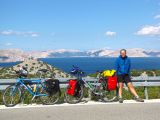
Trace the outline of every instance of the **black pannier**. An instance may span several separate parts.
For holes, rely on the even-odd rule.
[[[45,82],[46,88],[48,93],[51,95],[56,94],[59,90],[60,92],[59,80],[55,79],[47,79]]]

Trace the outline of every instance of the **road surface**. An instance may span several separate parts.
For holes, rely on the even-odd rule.
[[[59,105],[48,106],[38,105],[24,106],[10,108],[0,107],[0,120],[160,120],[160,101],[156,102],[152,102],[138,103],[131,101],[132,102],[127,102],[122,104],[115,102],[117,103],[96,103],[92,102],[74,105],[67,105],[69,104]]]

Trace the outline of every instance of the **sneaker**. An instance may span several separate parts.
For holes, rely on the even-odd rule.
[[[144,100],[143,99],[138,97],[137,99],[135,96],[135,101],[140,102],[144,102]]]
[[[119,103],[123,103],[123,98],[119,98]]]

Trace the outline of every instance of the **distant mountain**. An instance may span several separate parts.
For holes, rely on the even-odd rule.
[[[60,50],[50,51],[49,55],[48,56],[49,58],[58,57],[85,57],[89,55],[86,53],[87,52],[76,50],[66,50],[62,49]]]
[[[52,57],[50,58],[55,57],[115,57],[119,56],[119,50],[105,49],[101,49],[99,50],[80,51],[71,51],[55,52],[56,51],[50,52],[48,57]],[[135,48],[131,49],[127,49],[127,52],[128,56],[133,57],[160,57],[160,51],[151,50],[147,50],[139,48]]]
[[[0,50],[0,62],[9,62],[22,61],[26,58],[30,57],[37,58],[49,58],[66,57],[115,57],[119,56],[119,50],[106,49],[92,50],[85,51],[75,50],[71,50],[61,49],[57,50],[39,51],[23,51],[19,49],[9,49],[7,50]],[[130,49],[127,49],[127,52],[128,56],[133,57],[160,57],[160,51],[152,50],[147,50],[140,48],[134,48]]]
[[[12,62],[25,60],[23,59],[28,57],[28,56],[25,52],[19,49],[9,49],[7,50],[0,50],[0,62]]]

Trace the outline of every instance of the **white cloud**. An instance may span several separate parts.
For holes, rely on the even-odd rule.
[[[159,15],[157,15],[153,18],[156,19],[160,19],[160,13]]]
[[[25,32],[21,31],[7,30],[2,30],[4,31],[0,31],[0,35],[4,35],[7,36],[12,35],[25,36],[33,37],[37,37],[40,35],[38,33],[30,31]]]
[[[9,42],[5,43],[0,43],[0,45],[5,46],[12,46],[13,44]]]
[[[24,35],[25,36],[38,37],[40,35],[38,33],[34,32],[27,32],[23,33]]]
[[[117,33],[112,31],[108,31],[104,34],[107,36],[115,36],[116,34]]]
[[[160,25],[156,26],[146,25],[148,26],[145,26],[138,31],[137,30],[136,35],[140,35],[149,36],[147,35],[152,36],[157,36],[158,35],[159,37],[160,33]]]
[[[0,34],[3,35],[9,35],[13,34],[13,31],[11,30],[3,30],[5,31],[0,31]]]
[[[5,46],[10,46],[14,44],[7,42],[9,43],[5,43]]]

